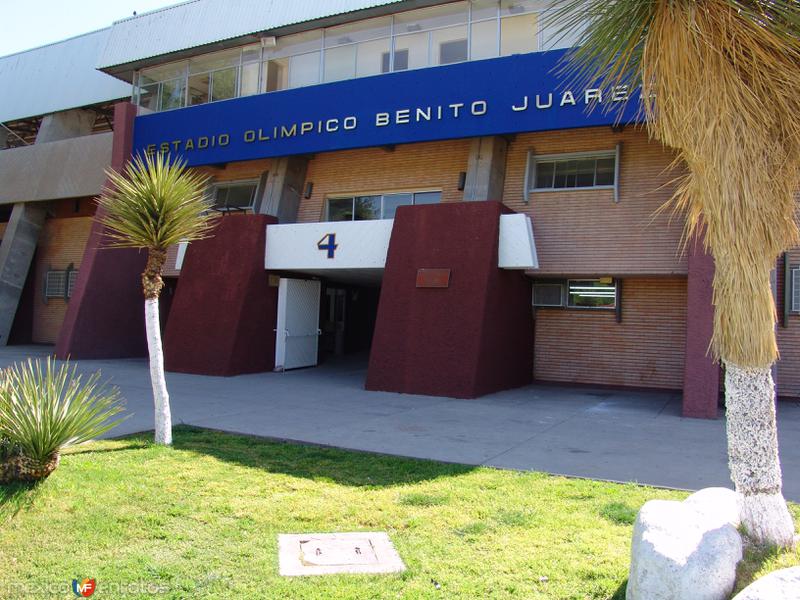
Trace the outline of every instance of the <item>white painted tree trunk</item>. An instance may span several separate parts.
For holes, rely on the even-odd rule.
[[[146,298],[145,303],[145,315],[146,331],[149,353],[150,371],[155,409],[155,440],[157,444],[171,445],[172,439],[171,413],[165,379],[163,351],[160,327],[159,308],[159,298]]]
[[[795,545],[794,523],[782,493],[782,474],[779,460],[774,384],[770,368],[743,368],[726,361],[725,378],[727,434],[730,473],[737,490],[742,496],[742,524],[749,539],[756,544],[771,545],[788,548]]]

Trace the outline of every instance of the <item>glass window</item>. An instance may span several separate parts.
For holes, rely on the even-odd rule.
[[[241,59],[241,49],[237,48],[236,49],[217,52],[191,59],[189,62],[189,74],[208,72],[229,67],[238,67]]]
[[[549,0],[501,0],[500,7],[500,16],[515,15],[532,12],[540,12],[548,8]]]
[[[484,19],[496,19],[498,12],[498,4],[497,0],[472,0],[471,17],[473,22]]]
[[[237,86],[237,68],[228,68],[212,72],[212,88],[211,101],[215,101],[233,98],[236,96]]]
[[[501,39],[500,52],[501,56],[533,52],[538,50],[538,15],[534,13],[508,17],[501,19]]]
[[[356,69],[356,55],[357,45],[351,44],[349,45],[330,48],[325,51],[324,72],[324,81],[327,82],[353,78],[355,77]]]
[[[467,26],[460,26],[458,27],[442,29],[431,32],[431,44],[434,55],[432,58],[432,63],[442,65],[465,61],[468,57]]]
[[[615,155],[601,154],[597,156],[583,155],[573,158],[567,155],[563,158],[541,157],[532,161],[531,182],[535,190],[588,188],[597,187],[613,187],[615,183],[615,165],[616,159]]]
[[[211,75],[207,73],[206,74],[190,76],[189,79],[189,104],[194,105],[207,103],[209,100],[209,92]]]
[[[144,85],[139,88],[139,105],[147,109],[154,111],[159,110],[159,103],[160,93],[159,95],[160,84],[154,83],[155,84]]]
[[[286,89],[288,86],[289,58],[280,58],[267,61],[263,63],[262,90],[268,92]]]
[[[289,63],[288,87],[293,88],[306,86],[316,84],[320,82],[320,52],[314,52],[291,57]]]
[[[411,33],[459,24],[465,24],[468,19],[468,6],[466,2],[459,2],[399,13],[395,17],[395,33]]]
[[[414,194],[414,205],[425,204],[433,204],[441,202],[441,192],[437,191],[435,192],[422,192]]]
[[[399,206],[409,205],[413,204],[413,194],[409,193],[403,193],[399,194],[384,195],[383,206],[383,218],[390,219],[394,219],[396,211]]]
[[[368,76],[388,72],[389,53],[391,44],[391,40],[387,38],[367,42],[363,42],[357,45],[356,62],[356,77]]]
[[[313,30],[315,31],[306,32],[277,38],[276,47],[264,50],[264,58],[268,59],[286,57],[303,54],[322,49],[323,37],[323,30]]]
[[[214,195],[215,201],[212,209],[222,212],[243,211],[253,208],[258,182],[254,181],[217,184],[214,189]]]
[[[327,203],[327,221],[337,221],[391,219],[395,217],[396,211],[399,206],[415,204],[428,204],[439,203],[441,199],[441,191],[433,192],[402,193],[379,195],[360,196],[343,198],[330,198]]]
[[[498,25],[496,20],[490,20],[471,24],[471,60],[477,60],[489,58],[498,56],[497,36],[498,30]]]
[[[241,69],[240,88],[240,95],[243,96],[253,95],[259,92],[259,62],[244,64]]]
[[[354,198],[354,220],[372,220],[381,218],[381,196],[363,196]]]
[[[428,51],[429,37],[428,33],[418,33],[416,34],[404,35],[395,38],[395,60],[394,69],[395,71],[428,67]]]
[[[375,19],[371,19],[329,28],[325,30],[325,47],[327,48],[339,45],[344,45],[371,40],[379,38],[389,37],[391,33],[391,17],[382,17]]]
[[[183,107],[185,102],[186,87],[186,83],[185,79],[177,79],[161,83],[161,101],[160,110],[166,110]]]
[[[617,288],[616,281],[611,278],[604,278],[593,280],[570,280],[568,283],[568,306],[579,308],[598,308],[613,309],[616,305]]]
[[[328,212],[327,221],[349,221],[353,220],[353,198],[332,198],[328,200]]]
[[[185,75],[187,68],[187,61],[181,61],[144,69],[140,73],[140,83],[147,84],[154,82],[159,82],[177,78]]]

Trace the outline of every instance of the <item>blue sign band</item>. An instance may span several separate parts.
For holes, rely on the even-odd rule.
[[[186,159],[191,166],[356,148],[460,138],[608,125],[633,122],[639,113],[639,96],[621,88],[602,95],[598,89],[567,87],[555,73],[565,51],[559,50],[490,59],[355,79],[233,99],[137,117],[134,132],[134,153],[166,151]]]

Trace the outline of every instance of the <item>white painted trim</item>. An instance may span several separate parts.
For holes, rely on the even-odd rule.
[[[539,266],[531,219],[527,214],[514,213],[501,215],[499,225],[498,260],[498,267],[505,269],[535,269]]]

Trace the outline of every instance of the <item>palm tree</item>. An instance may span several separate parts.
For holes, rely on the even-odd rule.
[[[732,479],[743,498],[742,522],[752,542],[789,547],[794,546],[794,525],[783,496],[778,452],[774,385],[770,370],[778,355],[775,333],[776,312],[771,287],[771,274],[779,254],[798,244],[796,193],[800,176],[800,4],[793,0],[556,0],[551,18],[561,32],[582,31],[578,46],[567,54],[564,71],[584,83],[592,82],[605,90],[640,87],[646,126],[651,136],[672,148],[688,169],[674,196],[675,207],[686,215],[686,241],[700,236],[717,263],[713,289],[715,312],[711,352],[724,363],[729,464]]]
[[[214,218],[208,212],[212,204],[205,194],[208,177],[188,169],[184,161],[172,161],[168,155],[159,153],[154,157],[150,155],[138,156],[128,163],[122,173],[107,171],[109,183],[98,199],[98,219],[105,227],[111,246],[144,249],[148,252],[146,267],[141,277],[145,302],[145,318],[155,410],[155,443],[168,445],[172,444],[171,417],[168,392],[166,387],[159,315],[159,296],[163,287],[162,270],[166,257],[167,248],[180,242],[192,241],[207,237],[211,230]]]

